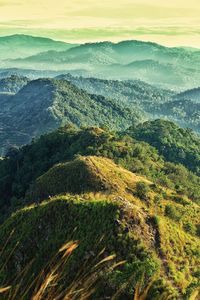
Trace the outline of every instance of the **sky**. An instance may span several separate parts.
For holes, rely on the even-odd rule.
[[[48,37],[69,42],[83,42],[105,40],[110,40],[115,41],[133,39],[153,41],[170,46],[190,46],[200,48],[200,0],[98,0],[0,0],[0,36],[21,33]]]

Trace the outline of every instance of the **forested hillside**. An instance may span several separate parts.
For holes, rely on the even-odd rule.
[[[158,155],[158,153],[156,149],[143,142],[139,142],[133,139],[128,135],[120,134],[96,128],[91,128],[79,130],[71,126],[67,126],[47,135],[45,135],[31,144],[20,149],[11,148],[5,159],[0,162],[1,177],[0,198],[2,202],[2,209],[5,205],[10,204],[11,199],[19,199],[24,198],[27,190],[32,182],[55,164],[61,162],[70,160],[77,155],[95,155],[104,156],[112,159],[126,168],[135,173],[143,175],[161,185],[176,190],[178,195],[186,195],[194,201],[199,203],[199,177],[188,171],[185,167],[164,161],[162,157]],[[179,160],[177,157],[176,161],[178,164]]]
[[[154,118],[156,117],[163,118],[167,118],[170,120],[174,121],[180,125],[180,126],[188,128],[191,128],[197,132],[200,133],[200,104],[195,101],[194,101],[183,99],[179,100],[176,100],[168,102],[162,104],[157,107],[150,106],[146,108],[146,112],[148,112],[154,116]]]
[[[181,93],[176,96],[177,99],[184,99],[191,100],[197,103],[200,103],[200,88],[196,88],[194,89],[188,90]]]
[[[199,89],[190,90],[183,93],[177,94],[170,90],[158,88],[141,81],[135,81],[103,80],[95,78],[74,77],[68,74],[66,75],[59,75],[57,78],[65,79],[90,93],[100,94],[113,99],[117,99],[129,105],[134,108],[136,106],[144,111],[144,113],[148,114],[150,119],[163,118],[174,121],[183,127],[191,128],[199,133],[200,131],[200,105],[198,102],[198,93]]]
[[[142,107],[147,103],[151,103],[152,105],[156,105],[170,101],[172,97],[176,94],[169,90],[160,89],[145,83],[141,81],[133,81],[105,80],[96,78],[92,78],[76,77],[69,74],[64,75],[60,75],[56,78],[60,79],[64,79],[69,81],[80,88],[85,90],[89,93],[102,95],[108,97],[132,104],[138,105]]]
[[[0,116],[1,131],[0,144],[1,157],[11,145],[15,145],[19,146],[30,142],[32,138],[56,128],[68,122],[77,126],[101,126],[109,123],[109,127],[116,129],[124,129],[135,123],[141,122],[148,119],[163,118],[176,122],[181,126],[191,128],[199,133],[199,104],[192,100],[176,100],[176,94],[169,90],[157,88],[140,81],[101,80],[96,78],[90,78],[76,77],[68,74],[59,76],[55,79],[47,79],[43,78],[31,81],[30,79],[14,75],[7,78],[1,79],[0,84],[1,91],[0,98],[2,109]]]
[[[139,118],[142,119],[144,114],[137,108],[131,109],[124,103],[117,100],[108,99],[102,96],[95,95],[91,95],[68,82],[63,80],[47,79],[37,79],[39,80],[31,81],[16,94],[9,97],[6,95],[0,100],[3,104],[0,116],[1,131],[2,133],[0,139],[1,151],[3,154],[10,145],[15,145],[19,146],[26,143],[30,142],[33,138],[57,128],[67,123],[73,124],[79,127],[84,125],[89,126],[100,126],[109,123],[109,127],[113,129],[127,128],[134,122],[138,122]]]
[[[0,237],[4,244],[13,229],[12,238],[8,240],[4,251],[0,258],[0,266],[8,255],[9,259],[4,265],[0,280],[2,285],[11,283],[26,285],[30,285],[33,279],[45,266],[58,249],[68,240],[79,240],[79,246],[68,263],[62,275],[67,285],[73,282],[81,265],[92,263],[94,257],[99,257],[99,251],[105,260],[107,255],[116,254],[115,262],[126,261],[118,268],[98,272],[99,283],[95,288],[95,299],[110,297],[117,292],[120,299],[131,299],[137,284],[145,276],[146,284],[152,281],[147,293],[150,299],[160,299],[161,294],[174,299],[188,299],[198,289],[199,242],[200,226],[198,218],[199,212],[199,177],[182,166],[164,161],[155,148],[145,143],[133,139],[129,136],[94,127],[82,129],[77,129],[71,126],[65,126],[47,135],[43,135],[39,139],[20,149],[13,148],[0,163],[0,179],[1,221],[6,220],[0,229]],[[12,278],[30,264],[33,264],[27,270],[28,276],[22,277],[20,281]],[[19,285],[18,294],[23,293]],[[124,286],[123,290],[119,290],[120,284]],[[64,288],[61,282],[59,288]]]
[[[182,164],[192,171],[200,175],[200,137],[193,132],[189,129],[183,129],[171,122],[157,119],[159,120],[150,121],[140,124],[135,127],[130,128],[129,132],[132,136],[138,140],[144,141],[155,147],[159,152],[162,155],[169,161]]]
[[[5,78],[0,79],[0,93],[16,93],[29,82],[29,79],[26,77],[21,77],[13,75],[12,76]]]

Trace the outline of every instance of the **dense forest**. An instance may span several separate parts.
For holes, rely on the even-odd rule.
[[[181,164],[185,166],[190,170],[200,175],[200,140],[199,136],[195,134],[192,130],[188,129],[183,129],[179,127],[172,122],[157,119],[159,120],[149,121],[130,128],[129,132],[132,136],[138,140],[144,141],[155,147],[159,152],[162,155],[166,158],[166,160]]]
[[[52,79],[45,79],[43,78],[31,81],[18,92],[13,95],[2,94],[0,98],[3,107],[1,111],[0,118],[1,129],[0,146],[1,153],[5,153],[6,149],[12,144],[19,146],[30,142],[33,137],[37,137],[44,133],[48,132],[61,126],[68,123],[78,126],[84,125],[88,126],[108,124],[110,128],[117,129],[128,128],[132,123],[137,122],[143,118],[144,113],[137,108],[131,110],[126,103],[106,98],[100,95],[95,95],[89,94],[73,85],[68,81]]]
[[[19,146],[31,142],[32,138],[37,137],[58,127],[68,123],[78,126],[102,126],[106,125],[114,130],[123,130],[149,119],[164,118],[175,122],[181,126],[187,128],[191,128],[199,133],[199,104],[197,100],[176,99],[182,98],[181,94],[177,94],[169,90],[157,88],[140,81],[131,81],[103,80],[92,78],[75,77],[71,75],[59,75],[56,79],[44,78],[33,80],[23,77],[15,75],[0,80],[0,103],[2,107],[0,115],[0,127],[1,132],[0,141],[0,155],[3,156],[9,147],[13,145]]]

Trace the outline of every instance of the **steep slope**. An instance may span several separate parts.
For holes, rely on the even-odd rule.
[[[200,175],[200,137],[196,135],[190,130],[181,128],[171,122],[158,119],[154,121],[148,121],[133,128],[130,128],[129,133],[135,138],[147,142],[153,146],[158,149],[159,153],[165,157],[169,161],[184,164],[187,168]]]
[[[2,110],[2,114],[0,117],[0,123],[4,124],[3,127],[3,132],[7,134],[7,128],[9,128],[9,135],[8,139],[1,138],[1,151],[5,143],[13,145],[11,144],[21,145],[21,141],[16,138],[16,131],[27,136],[26,143],[30,142],[32,138],[52,130],[67,123],[73,124],[79,127],[85,125],[90,126],[94,125],[109,124],[110,128],[116,129],[125,128],[129,126],[141,116],[139,110],[131,110],[124,104],[116,100],[116,101],[107,99],[103,96],[91,95],[82,90],[79,89],[67,81],[51,79],[40,79],[30,82],[15,95],[10,97],[9,101],[5,101]]]
[[[156,149],[145,143],[134,140],[129,135],[121,135],[97,128],[77,129],[67,126],[54,131],[56,132],[45,135],[28,145],[20,149],[13,148],[9,150],[6,158],[0,161],[0,202],[1,210],[0,221],[4,220],[7,216],[18,208],[24,206],[24,201],[20,200],[25,198],[27,191],[32,191],[32,183],[55,165],[61,163],[61,167],[64,171],[69,170],[68,165],[62,165],[78,155],[87,156],[99,156],[113,159],[117,163],[131,171],[137,174],[144,175],[151,181],[166,188],[172,189],[177,193],[173,196],[182,197],[187,197],[196,203],[199,203],[200,195],[200,178],[182,166],[164,161],[162,157],[158,155]],[[59,166],[50,172],[59,172]],[[84,170],[86,164],[78,161],[78,165],[84,165]],[[75,168],[76,164],[69,165]],[[55,185],[60,185],[58,181]],[[114,173],[111,177],[115,178]],[[71,182],[74,178],[72,175]],[[120,184],[116,178],[116,182]]]
[[[153,185],[143,177],[138,176],[116,165],[108,159],[93,156],[80,158],[66,164],[56,166],[36,180],[36,192],[42,190],[47,196],[49,192],[53,194],[67,193],[71,191],[77,195],[58,196],[35,206],[26,207],[9,218],[0,229],[0,237],[3,243],[15,227],[12,239],[8,241],[4,254],[0,259],[1,264],[3,260],[15,246],[16,242],[20,239],[18,246],[12,253],[9,263],[7,262],[1,277],[4,282],[12,282],[12,277],[20,272],[34,258],[26,280],[30,283],[31,275],[35,277],[55,252],[67,240],[79,240],[80,247],[74,255],[70,264],[66,278],[65,284],[74,278],[80,267],[88,256],[92,259],[105,247],[108,254],[113,253],[117,255],[117,260],[126,260],[125,265],[118,271],[102,275],[102,281],[98,291],[102,298],[115,293],[119,288],[118,283],[125,285],[120,299],[132,299],[133,287],[144,274],[147,280],[157,272],[161,280],[158,290],[154,289],[150,292],[150,299],[159,299],[156,294],[168,288],[168,293],[175,299],[188,296],[198,284],[199,246],[199,239],[196,232],[189,229],[189,224],[195,229],[198,222],[199,207],[188,200],[182,203],[173,197],[172,191]],[[147,188],[141,191],[141,180],[143,185]],[[40,193],[34,196],[39,200],[41,195]],[[163,193],[165,199],[158,198]],[[12,269],[12,275],[8,270]]]
[[[0,79],[0,93],[16,93],[29,82],[29,79],[27,77],[23,77],[12,75],[12,76],[5,78]]]
[[[133,218],[130,223],[126,219],[128,212],[125,206],[112,202],[104,200],[88,200],[81,197],[75,197],[71,196],[65,197],[60,196],[56,199],[31,208],[26,208],[16,214],[8,220],[0,230],[1,241],[5,241],[5,235],[10,233],[14,225],[16,230],[1,259],[8,255],[20,237],[20,242],[17,249],[13,254],[9,262],[8,269],[12,268],[12,275],[7,273],[6,268],[2,273],[1,282],[8,282],[12,283],[12,276],[17,276],[22,269],[34,258],[33,262],[26,278],[21,278],[23,285],[32,283],[34,286],[34,282],[30,280],[36,277],[39,271],[43,269],[50,259],[66,241],[73,239],[79,241],[79,248],[75,251],[66,271],[68,273],[63,275],[65,286],[69,285],[80,271],[81,267],[92,266],[95,261],[95,257],[100,258],[99,254],[105,247],[107,255],[111,253],[116,253],[118,261],[126,259],[128,264],[118,272],[108,272],[100,275],[101,279],[97,295],[95,299],[105,298],[115,293],[118,289],[118,282],[126,284],[126,279],[132,276],[130,286],[130,293],[124,289],[122,298],[131,299],[131,289],[136,283],[144,269],[148,279],[158,269],[158,262],[140,243],[136,236],[132,238],[131,233],[134,223]],[[18,272],[13,262],[17,263]],[[135,272],[134,277],[132,272],[133,268]],[[143,217],[138,214],[138,219]],[[127,233],[124,231],[127,225]],[[145,230],[151,229],[146,226]]]

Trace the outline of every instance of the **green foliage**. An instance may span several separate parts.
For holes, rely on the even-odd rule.
[[[104,200],[89,200],[74,196],[62,196],[37,206],[24,209],[18,212],[6,221],[0,230],[0,237],[2,246],[15,226],[15,230],[7,244],[5,251],[0,257],[0,265],[4,264],[4,260],[7,261],[1,274],[1,286],[6,282],[12,282],[16,276],[21,271],[34,259],[28,272],[23,280],[23,287],[26,284],[31,284],[33,279],[43,268],[66,240],[79,240],[79,246],[73,255],[66,270],[65,284],[74,279],[76,275],[84,265],[90,263],[105,246],[107,254],[117,254],[117,261],[126,260],[125,266],[120,268],[120,276],[126,284],[136,284],[145,272],[146,278],[150,278],[159,268],[159,262],[155,257],[140,244],[138,240],[131,237],[130,233],[125,233],[122,225],[118,226],[118,221],[123,221],[119,216],[122,208],[116,203]],[[104,298],[117,291],[119,287],[118,282],[119,277],[117,273],[102,274],[102,278],[101,289],[97,292]],[[131,299],[132,295],[127,288],[126,293],[127,299]],[[8,262],[5,258],[12,252]],[[8,267],[13,272],[7,272]]]
[[[187,98],[183,98],[178,100],[176,98],[168,102],[158,105],[158,107],[154,107],[152,106],[149,110],[147,107],[147,112],[154,114],[155,114],[161,118],[168,118],[168,119],[178,123],[181,126],[183,126],[187,128],[191,128],[195,131],[199,133],[200,133],[200,123],[199,119],[200,103],[194,100],[188,100]]]
[[[107,157],[131,171],[146,176],[154,182],[177,191],[179,195],[187,196],[198,203],[200,196],[200,179],[181,165],[165,162],[158,154],[156,149],[143,142],[134,141],[130,136],[115,133],[110,131],[97,128],[89,128],[77,129],[72,126],[66,126],[49,134],[41,136],[38,140],[34,140],[30,145],[25,146],[20,149],[15,149],[9,152],[7,157],[0,161],[0,203],[2,216],[6,214],[11,203],[11,198],[23,199],[27,191],[35,180],[56,164],[68,161],[79,155],[94,155]],[[12,206],[9,211],[13,209]]]
[[[20,76],[12,75],[9,77],[0,79],[0,93],[16,93],[24,86],[29,82],[29,78]]]
[[[42,134],[46,133],[66,124],[72,124],[79,127],[84,126],[100,126],[103,124],[109,124],[109,128],[117,130],[124,128],[128,128],[133,122],[137,122],[141,116],[140,111],[130,109],[127,104],[100,96],[96,95],[91,95],[73,85],[68,81],[52,79],[43,79],[45,78],[31,81],[16,94],[10,96],[10,100],[3,99],[2,112],[0,116],[0,122],[2,125],[2,133],[0,139],[0,150],[4,154],[9,144],[18,146],[29,143],[33,137],[38,137]]]
[[[87,91],[88,93],[101,95],[127,103],[130,105],[132,105],[143,108],[151,103],[152,105],[156,105],[159,103],[167,102],[175,93],[169,90],[161,89],[138,80],[131,81],[113,80],[108,80],[96,78],[75,77],[70,74],[60,75],[56,78],[67,80],[78,87],[82,89]]]
[[[187,198],[186,194],[177,194],[177,190],[188,193],[190,187],[199,188],[195,181],[199,178],[183,167],[165,162],[158,154],[156,150],[144,142],[138,142],[127,135],[117,134],[106,129],[92,128],[75,129],[71,126],[66,126],[50,134],[43,136],[31,144],[20,149],[12,149],[7,157],[0,162],[1,176],[1,193],[8,198],[2,202],[4,218],[17,209],[26,205],[30,200],[37,203],[14,214],[4,222],[0,229],[0,238],[3,242],[15,227],[15,236],[9,246],[9,252],[19,239],[21,248],[14,253],[13,260],[7,269],[21,270],[37,252],[36,260],[31,271],[36,273],[48,259],[60,246],[66,240],[77,239],[83,242],[83,246],[76,255],[70,266],[70,273],[73,277],[79,266],[83,264],[83,257],[88,257],[92,253],[97,256],[96,245],[102,234],[106,236],[105,242],[102,246],[107,248],[109,253],[116,253],[119,259],[127,259],[127,264],[121,269],[111,274],[103,274],[101,292],[107,286],[108,296],[115,292],[120,282],[126,283],[128,277],[135,270],[133,276],[127,283],[125,290],[125,295],[130,293],[145,269],[148,279],[157,270],[161,270],[161,278],[167,278],[178,294],[185,295],[188,287],[193,283],[193,288],[198,284],[196,273],[199,260],[198,242],[199,206]],[[130,172],[115,164],[109,159],[101,156],[111,157],[117,162],[124,166],[141,174],[146,174],[153,182],[148,181],[145,177]],[[175,190],[160,186],[157,182],[161,177],[167,181]],[[76,196],[58,196],[52,199],[52,195],[63,194],[75,192]],[[13,280],[5,270],[2,278]],[[45,202],[39,205],[38,201],[45,198],[50,198]],[[183,176],[193,176],[189,182]],[[134,197],[135,193],[140,197]],[[19,262],[16,267],[15,261]]]
[[[143,182],[137,182],[136,185],[136,194],[139,198],[143,200],[147,200],[148,198],[148,194],[150,190],[149,185],[147,183]]]
[[[101,95],[115,99],[120,100],[125,103],[129,103],[133,108],[137,107],[153,119],[157,117],[170,120],[177,122],[181,126],[194,129],[195,131],[200,132],[200,128],[199,115],[200,105],[198,102],[200,90],[199,88],[187,91],[177,95],[174,92],[156,87],[158,85],[151,86],[142,81],[134,80],[136,81],[101,80],[103,79],[92,78],[76,77],[69,74],[57,76],[60,79],[65,79],[90,93]],[[141,66],[154,65],[153,61],[141,62]],[[160,71],[158,65],[153,68],[153,72],[156,73]],[[169,77],[173,84],[177,77],[173,79],[171,71]],[[137,63],[132,63],[136,67]],[[159,70],[155,71],[156,67]],[[151,79],[152,77],[152,71],[151,73]],[[127,69],[126,74],[127,76]]]
[[[37,178],[35,182],[30,188],[26,194],[26,199],[28,198],[32,201],[38,201],[49,198],[55,195],[69,193],[80,194],[90,192],[103,192],[110,193],[118,191],[124,191],[128,187],[132,190],[134,184],[131,179],[132,173],[121,169],[110,160],[102,157],[90,156],[83,157],[79,156],[74,160],[66,163],[58,164],[54,166],[41,176]]]
[[[172,219],[176,221],[179,221],[181,218],[181,213],[176,209],[178,208],[171,205],[167,205],[165,208],[165,212],[166,216],[167,216]]]
[[[157,119],[159,120],[149,121],[130,129],[129,132],[132,136],[139,140],[147,142],[153,146],[158,150],[160,154],[164,156],[166,160],[176,163],[180,163],[187,167],[190,170],[200,175],[200,138],[196,135],[190,130],[181,128],[171,122]]]
[[[197,230],[196,226],[192,223],[190,222],[188,222],[184,224],[184,228],[187,232],[195,235],[197,231]]]

